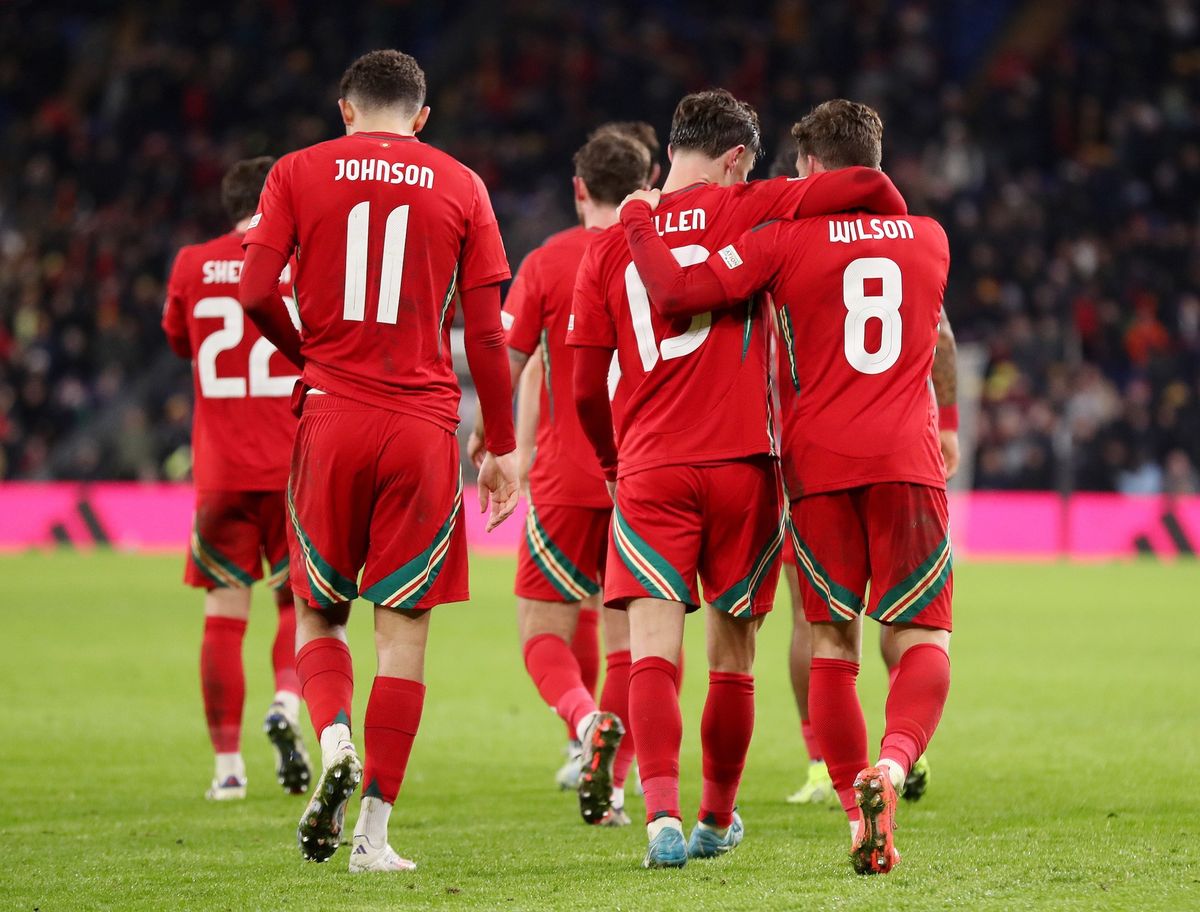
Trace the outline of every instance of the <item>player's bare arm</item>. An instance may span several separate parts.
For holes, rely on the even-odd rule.
[[[958,432],[957,381],[957,354],[956,343],[951,324],[943,307],[939,319],[938,339],[932,370],[932,379],[936,401],[939,411],[939,437],[946,470],[946,479],[953,478],[959,468],[960,456]]]
[[[540,413],[541,388],[544,378],[544,370],[539,355],[540,347],[525,366],[516,385],[517,411],[516,426],[518,469],[520,485],[528,497],[529,489],[529,476],[536,448],[536,442]]]
[[[303,368],[305,359],[301,353],[301,339],[279,291],[279,278],[287,262],[287,256],[274,249],[263,245],[251,243],[247,247],[239,289],[239,296],[244,310],[261,333],[290,361],[298,367]]]

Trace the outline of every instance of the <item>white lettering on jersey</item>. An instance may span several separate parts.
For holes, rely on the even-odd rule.
[[[670,212],[665,215],[654,215],[654,221],[657,233],[661,236],[669,233],[698,230],[704,230],[706,226],[706,213],[704,209],[699,208],[677,212]]]
[[[202,263],[202,284],[238,284],[240,280],[240,273],[242,266],[242,260],[210,260]]]
[[[865,226],[862,218],[855,219],[833,220],[829,221],[829,243],[850,243],[862,240],[895,239],[913,239],[915,235],[911,224],[905,219],[876,218],[871,218]]]
[[[430,189],[434,187],[434,171],[426,166],[389,162],[383,159],[336,159],[337,171],[333,180],[370,181],[378,181],[390,184],[405,184]]]
[[[741,266],[744,262],[732,244],[718,250],[718,254],[722,259],[728,268],[732,270]]]

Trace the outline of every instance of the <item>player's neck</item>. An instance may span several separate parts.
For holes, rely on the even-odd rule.
[[[700,183],[722,183],[723,171],[721,162],[690,153],[676,153],[662,189],[662,193],[670,193]]]
[[[584,204],[581,208],[581,223],[584,228],[590,230],[603,230],[619,222],[616,212],[616,207],[612,206],[588,205]]]
[[[355,121],[353,130],[348,132],[352,135],[356,133],[384,133],[402,136],[415,136],[412,120],[388,115],[372,117],[360,115]]]
[[[249,215],[235,223],[234,232],[241,234],[244,234],[249,229],[250,223],[253,217],[252,215]]]

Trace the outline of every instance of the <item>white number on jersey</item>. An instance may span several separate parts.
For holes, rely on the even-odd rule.
[[[393,209],[388,215],[385,225],[378,301],[376,322],[395,325],[397,321],[409,217],[410,206],[406,204]],[[364,321],[365,315],[370,201],[364,201],[355,205],[348,214],[343,318],[347,320]]]
[[[267,338],[259,338],[251,348],[248,361],[248,378],[239,376],[221,377],[217,375],[216,360],[219,355],[238,346],[243,338],[245,326],[244,312],[239,302],[233,297],[210,297],[199,300],[194,307],[194,315],[198,318],[220,318],[224,325],[206,337],[198,348],[196,358],[201,394],[210,399],[252,397],[285,397],[290,395],[298,377],[294,375],[274,376],[270,374],[270,359],[277,349]],[[298,324],[294,300],[284,297],[294,324]]]
[[[625,272],[625,281],[632,322],[644,371],[649,372],[658,362],[660,355],[664,361],[683,357],[697,350],[708,336],[711,328],[711,312],[693,316],[688,330],[677,336],[663,339],[660,347],[654,336],[650,304],[647,291],[634,263],[630,262]],[[670,250],[679,265],[686,267],[702,263],[708,259],[710,253],[701,245],[687,245]]]
[[[899,267],[892,259],[880,257],[866,257],[853,260],[846,268],[843,275],[844,304],[847,310],[844,328],[844,350],[847,361],[856,371],[871,375],[882,373],[895,365],[900,356],[902,341],[902,321],[900,310],[902,299],[902,279]],[[866,348],[866,326],[872,318],[882,322],[881,342],[877,352],[868,352]],[[867,295],[864,290],[864,281],[870,279],[880,281],[880,292],[876,295]]]

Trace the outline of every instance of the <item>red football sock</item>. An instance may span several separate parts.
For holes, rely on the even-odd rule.
[[[299,649],[296,656],[296,667],[303,695],[318,738],[324,729],[336,721],[349,726],[353,689],[353,673],[351,656],[347,645],[340,640],[329,636],[312,640]]]
[[[596,693],[600,670],[599,611],[584,608],[579,611],[576,629],[570,645],[571,650],[579,666],[582,685],[591,693]]]
[[[941,717],[950,687],[950,665],[947,653],[938,644],[922,643],[911,647],[905,652],[897,666],[898,673],[889,693],[885,713],[886,723],[880,757],[898,762],[906,772],[925,751]]]
[[[580,677],[583,687],[595,696],[599,679],[600,665],[600,648],[598,626],[600,613],[594,609],[580,608],[575,632],[570,644],[571,652],[575,657],[580,669]],[[576,739],[576,733],[567,722],[568,735],[569,739]]]
[[[414,740],[420,724],[426,688],[424,684],[412,680],[378,675],[374,680],[366,711],[364,725],[365,762],[364,767],[364,797],[376,797],[390,804],[394,804],[403,780]]]
[[[855,686],[860,664],[840,659],[814,658],[811,665],[809,692],[809,717],[833,784],[848,815],[855,817],[857,812],[853,788],[854,779],[868,764],[866,724]]]
[[[594,697],[584,686],[580,677],[579,665],[567,644],[562,638],[553,634],[538,634],[525,643],[524,654],[526,668],[544,701],[553,708],[568,725],[571,737],[575,737],[578,724],[585,716],[597,710]]]
[[[899,673],[900,664],[898,661],[897,664],[888,669],[889,693],[891,688],[895,685],[896,679]]]
[[[599,708],[603,711],[614,713],[624,724],[626,732],[619,746],[613,765],[613,780],[616,787],[623,787],[635,755],[635,740],[629,720],[629,684],[631,657],[629,650],[609,653],[606,658],[606,672],[603,689],[600,697]]]
[[[701,723],[701,735],[703,759],[703,781],[699,820],[711,826],[723,828],[731,824],[737,791],[754,728],[754,680],[752,675],[726,672],[710,671],[708,693]]]
[[[801,731],[807,753],[811,762],[820,762],[823,758],[821,750],[810,720],[805,719],[801,721]]]
[[[679,755],[682,736],[682,724],[676,687],[677,667],[664,658],[650,655],[632,664],[629,687],[629,701],[630,727],[635,736],[644,792],[647,822],[663,816],[681,818],[679,798]]]
[[[239,751],[242,717],[245,694],[245,684],[242,654],[242,645],[247,623],[243,620],[225,617],[205,616],[201,650],[200,669],[204,705],[211,742],[216,753],[235,753]]]
[[[681,646],[679,654],[679,660],[677,665],[675,686],[677,695],[681,693],[684,680],[684,666],[685,659],[684,650]]]
[[[295,608],[294,603],[290,601],[286,604],[279,605],[278,625],[272,649],[272,659],[276,691],[285,691],[300,694],[300,683],[296,668],[296,650],[295,645],[296,631]]]

